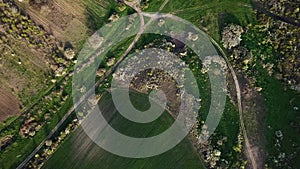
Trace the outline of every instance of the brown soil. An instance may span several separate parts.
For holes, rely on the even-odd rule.
[[[265,116],[267,109],[264,105],[264,100],[263,98],[255,88],[251,86],[250,81],[240,74],[238,74],[239,83],[241,88],[242,103],[243,113],[243,119],[247,133],[248,139],[250,146],[251,151],[255,159],[256,164],[258,168],[264,168],[265,166],[266,155],[265,148],[265,143],[266,139],[264,133],[265,124],[264,122]],[[236,104],[236,93],[234,85],[233,80],[229,78],[228,83],[231,100]],[[246,168],[251,168],[249,162]],[[246,151],[245,153],[246,157],[247,155]]]
[[[132,88],[140,92],[149,94],[150,93],[152,89],[147,88],[145,84],[153,84],[158,87],[156,88],[159,90],[163,91],[166,96],[167,100],[167,108],[171,113],[172,117],[177,117],[178,114],[180,109],[180,95],[177,95],[179,92],[176,81],[170,76],[163,72],[159,70],[154,70],[153,72],[153,76],[148,76],[147,73],[151,72],[151,70],[147,70],[140,73],[135,77],[131,83],[133,85]],[[154,81],[152,77],[156,77]]]
[[[9,117],[19,114],[20,110],[20,104],[21,104],[15,96],[5,90],[1,88],[0,89],[0,123]]]

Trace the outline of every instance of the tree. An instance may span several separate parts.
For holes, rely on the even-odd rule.
[[[75,55],[75,51],[73,49],[69,48],[65,50],[64,54],[67,59],[72,60],[73,59]]]
[[[242,39],[241,38],[242,33],[244,32],[242,27],[238,25],[230,25],[226,27],[225,27],[222,33],[222,41],[224,48],[229,49],[230,49],[239,45]]]

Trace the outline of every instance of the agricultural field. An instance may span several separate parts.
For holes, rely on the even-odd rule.
[[[1,75],[0,79],[1,83],[1,95],[3,96],[1,99],[1,120],[2,122],[9,117],[18,115],[23,112],[37,101],[44,93],[39,91],[44,91],[50,88],[57,76],[63,73],[70,63],[66,63],[68,59],[63,56],[63,50],[60,50],[58,44],[59,42],[51,35],[47,33],[19,10],[15,4],[9,1],[1,2],[1,27],[0,31],[1,37],[0,41],[1,45],[0,69]],[[3,99],[4,96],[9,99]]]
[[[106,0],[0,0],[0,168],[6,169],[15,168],[148,168],[248,168],[252,169],[269,168],[273,169],[290,168],[300,168],[300,56],[299,50],[300,36],[299,3],[295,1],[239,0]],[[197,122],[187,136],[174,148],[157,156],[145,158],[128,158],[115,155],[103,149],[93,142],[85,132],[81,125],[91,112],[87,107],[99,106],[105,118],[114,129],[131,137],[148,137],[160,134],[172,125],[177,115],[181,96],[178,92],[180,88],[174,80],[160,70],[149,69],[138,74],[130,84],[130,100],[136,109],[146,111],[150,106],[149,95],[152,90],[157,89],[164,91],[169,101],[162,115],[155,121],[144,124],[135,123],[123,117],[117,110],[111,95],[111,84],[115,74],[116,67],[135,53],[152,48],[156,48],[171,52],[183,61],[195,76],[200,96],[199,102],[201,106],[197,115]],[[143,33],[123,40],[107,52],[96,72],[95,87],[97,95],[89,97],[89,88],[75,86],[82,94],[86,93],[88,102],[75,102],[72,94],[74,73],[81,71],[74,66],[81,60],[77,58],[90,36],[97,30],[105,25],[110,27],[124,16],[136,13],[157,11],[177,16],[190,22],[209,36],[209,40],[226,63],[227,92],[224,112],[217,128],[207,141],[203,143],[199,135],[208,132],[204,123],[210,110],[212,94],[210,79],[198,56],[188,47],[174,38],[161,35]],[[117,29],[111,29],[106,37],[121,37],[123,30],[118,34],[111,34],[124,26]],[[199,37],[188,34],[186,38],[197,41]],[[126,27],[126,31],[136,31],[137,27]],[[84,66],[93,66],[93,61],[89,60]],[[133,15],[127,22],[131,23],[137,15]],[[88,74],[82,81],[91,78],[92,74]],[[163,26],[164,20],[160,19],[158,25]],[[123,80],[130,76],[122,75]]]
[[[214,157],[216,160],[205,159],[208,164],[206,165],[217,165],[214,163],[224,163],[221,165],[225,165],[224,162],[227,161],[228,165],[233,167],[243,165],[243,161],[241,158],[241,144],[238,140],[239,128],[238,118],[238,114],[236,110],[233,106],[228,99],[225,111],[224,116],[214,136],[214,139],[211,140],[207,149],[205,150],[198,149],[196,152],[201,154],[202,153],[208,153],[213,154],[213,152],[219,152],[221,149],[223,153],[219,156]],[[191,63],[191,69],[195,70],[194,74],[196,74],[198,83],[202,85],[199,89],[202,97],[201,106],[202,104],[199,114],[201,118],[205,119],[209,110],[210,100],[209,102],[210,94],[208,79],[207,74],[202,73],[195,68],[202,69],[196,63],[198,58],[191,53],[189,57],[184,58],[185,62]],[[47,158],[47,154],[45,158],[45,152],[49,152],[54,153],[53,158],[61,159],[59,152],[62,152],[69,147],[72,141],[69,140],[77,139],[73,135],[65,141],[70,143],[62,144],[62,147],[57,147],[55,143],[53,147],[45,147],[38,153],[38,157],[43,156],[42,160],[43,159]],[[146,35],[141,38],[144,39],[148,39],[149,42],[145,44],[141,42],[141,46],[147,46],[147,48],[155,47],[159,47],[163,48],[164,43],[159,39],[150,35]],[[141,107],[141,109],[146,109],[142,106],[148,106],[141,104],[147,102],[142,96],[138,99],[133,99],[132,102],[135,103],[140,101],[140,105],[134,107]],[[105,92],[109,86],[106,86],[107,82],[99,88],[98,93],[100,95]],[[140,83],[133,82],[134,89],[138,91],[146,91],[138,84]],[[104,103],[99,105],[106,105],[103,107],[113,107],[112,103],[106,103],[106,99],[102,99],[105,96],[100,96]],[[114,127],[120,130],[125,129],[130,129],[130,122],[127,127],[124,123],[118,124],[124,127]],[[80,128],[75,131],[75,133],[86,136]],[[31,166],[36,166],[39,160],[35,160],[30,163]],[[60,136],[53,138],[53,140],[60,140]],[[74,157],[71,156],[66,158],[67,161],[72,159]],[[45,166],[49,165],[52,166],[51,162],[46,162]],[[53,165],[58,163],[58,161],[54,161]],[[232,147],[236,147],[235,151],[232,150]],[[172,93],[168,87],[168,93]],[[123,131],[126,133],[133,133],[128,131]],[[170,105],[169,109],[172,110],[172,106]],[[115,50],[115,54],[118,54],[117,50]],[[153,165],[157,165],[153,160]],[[67,163],[65,162],[60,164],[63,165]],[[94,143],[90,146],[96,146]],[[202,145],[193,145],[198,147]],[[155,46],[149,45],[150,44],[155,44]],[[79,163],[77,167],[81,167]],[[142,48],[137,49],[142,51]],[[161,84],[163,89],[165,87]],[[105,151],[100,149],[99,149],[99,151]],[[50,154],[50,161],[52,158]],[[155,39],[150,41],[149,39]],[[220,145],[217,145],[218,141]],[[87,138],[87,140],[92,141]],[[188,142],[188,139],[185,140]],[[139,81],[137,78],[137,82]],[[196,144],[195,142],[192,144]],[[212,145],[216,144],[215,146]],[[135,167],[139,168],[138,166]]]
[[[42,25],[44,29],[52,34],[58,39],[63,42],[68,42],[70,46],[71,44],[78,48],[82,42],[89,36],[90,30],[90,26],[88,18],[92,16],[95,20],[106,17],[105,16],[110,7],[110,3],[103,1],[98,1],[92,0],[84,1],[80,0],[72,1],[71,0],[65,1],[54,0],[44,1],[24,1],[16,2],[20,8],[30,15],[32,19],[38,24]]]
[[[133,159],[120,157],[107,152],[96,145],[85,133],[82,128],[79,127],[61,146],[53,156],[46,163],[43,168],[95,168],[96,167],[105,168],[165,168],[165,166],[172,168],[203,168],[200,158],[193,149],[192,145],[187,138],[173,149],[161,155],[155,157],[143,159]],[[109,124],[119,131],[125,134],[134,134],[135,137],[147,137],[156,135],[167,129],[174,121],[169,113],[165,111],[161,117],[155,121],[144,125],[135,124],[123,118],[117,111],[115,107],[110,94],[106,93],[100,99],[99,106],[105,117],[110,123]],[[130,96],[132,101],[137,108],[146,109],[149,105],[145,104],[145,100],[147,100],[148,96],[139,93],[131,92]]]

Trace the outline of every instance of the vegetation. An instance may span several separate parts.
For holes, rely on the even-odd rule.
[[[288,0],[274,1],[270,2],[265,0],[258,0],[263,6],[264,7],[271,12],[279,16],[287,17],[297,23],[300,23],[299,17],[300,19],[300,13],[299,2],[295,1],[286,1]]]
[[[66,138],[68,138],[67,136],[76,130],[79,124],[78,121],[75,117],[72,117],[76,115],[74,115],[70,117],[69,118],[61,128],[57,131],[53,137],[48,140],[47,140],[45,144],[37,154],[35,154],[34,158],[31,159],[25,166],[25,168],[40,168],[49,158],[53,154]]]
[[[242,68],[243,73],[250,81],[251,87],[257,89],[265,100],[265,105],[267,108],[266,119],[264,123],[265,128],[263,131],[266,136],[266,144],[267,158],[266,167],[275,168],[295,168],[299,167],[299,154],[298,147],[299,139],[298,134],[299,130],[298,123],[294,121],[299,117],[299,95],[297,92],[299,84],[299,60],[297,56],[299,55],[299,47],[298,36],[299,28],[292,25],[260,13],[258,13],[258,20],[249,25],[244,28],[245,32],[242,36],[242,41],[240,46],[228,51],[232,56],[231,61],[236,68]],[[286,9],[287,6],[294,6],[290,3],[286,1],[273,1],[270,3],[265,2],[265,4],[271,4],[279,9]],[[282,15],[282,13],[271,8],[265,8],[278,15]],[[286,13],[283,15],[287,16],[290,15]]]
[[[14,168],[20,162],[29,155],[34,148],[42,141],[55,126],[59,121],[62,116],[73,106],[72,98],[67,94],[71,92],[71,79],[68,77],[59,83],[61,84],[56,87],[47,95],[31,109],[16,119],[7,126],[1,129],[1,137],[5,137],[11,135],[15,137],[14,141],[9,142],[4,149],[1,150],[0,154],[1,168]],[[5,159],[10,158],[12,159],[9,162]]]
[[[239,162],[240,158],[239,154],[242,152],[233,152],[232,147],[238,144],[237,136],[238,134],[238,125],[237,121],[238,117],[237,113],[234,107],[228,102],[226,109],[225,116],[221,122],[220,127],[211,141],[213,143],[219,142],[223,142],[219,144],[211,144],[216,146],[211,147],[211,153],[218,149],[222,151],[222,156],[221,154],[222,161],[217,163],[223,163],[223,165],[228,162],[230,166],[240,166],[241,164]],[[202,106],[200,111],[201,119],[205,119],[209,108],[210,102],[209,97],[210,99],[210,91],[207,87],[209,86],[208,79],[207,75],[203,74],[197,70],[201,70],[201,63],[200,65],[198,57],[191,52],[188,55],[188,57],[182,58],[189,63],[192,70],[194,71],[195,75],[199,81],[197,82],[202,85],[200,89],[203,98],[207,98],[202,100]],[[157,47],[164,48],[168,48],[168,46],[164,46],[163,40],[164,41],[162,37],[158,37],[154,35],[143,35],[142,39],[144,39],[147,41],[141,41],[139,45],[137,45],[137,49],[142,50],[141,46],[145,46],[146,48]],[[109,83],[111,78],[110,76],[101,86],[97,91],[100,94],[104,92],[109,87]],[[114,50],[114,56],[119,56],[123,52],[122,48],[116,48],[120,50]],[[102,69],[108,70],[110,66],[103,65]],[[202,121],[200,126],[199,124],[199,131],[203,124]],[[109,54],[108,57],[111,58],[112,54]],[[154,44],[158,46],[150,46]],[[124,40],[125,44],[129,42],[125,41]],[[129,127],[123,127],[125,129]],[[125,46],[123,44],[120,46]],[[64,149],[64,145],[63,147],[61,149]]]
[[[13,2],[8,0],[0,3],[0,7],[1,11],[0,19],[1,19],[0,23],[4,26],[5,31],[10,35],[17,39],[22,39],[27,43],[28,47],[44,51],[48,58],[48,61],[53,64],[61,64],[61,66],[68,67],[69,64],[60,52],[58,48],[56,39],[51,35],[46,33],[42,28],[38,26],[27,16],[22,14]]]
[[[211,141],[213,142],[212,145],[216,145],[215,143],[221,140],[226,136],[227,138],[224,144],[214,147],[214,149],[221,149],[222,153],[222,158],[226,160],[219,163],[224,163],[221,165],[226,165],[227,162],[230,162],[230,166],[234,167],[235,166],[237,167],[245,164],[239,163],[240,158],[238,154],[242,152],[238,149],[240,149],[240,141],[238,141],[238,123],[233,121],[238,121],[238,116],[236,111],[234,107],[230,104],[228,104],[226,109],[225,116],[220,125],[217,132],[219,134],[215,134]],[[218,25],[218,11],[221,11],[221,8],[216,10],[211,11],[209,7],[206,12],[202,12],[201,8],[205,8],[199,5],[199,9],[193,9],[192,4],[188,4],[191,6],[184,6],[177,4],[178,14],[183,16],[187,16],[191,17],[196,16],[194,12],[192,15],[185,14],[190,12],[201,11],[200,14],[205,16],[209,13],[212,13],[213,16],[217,18],[216,22],[210,23]],[[197,75],[201,76],[199,71],[202,67],[199,67],[199,61],[195,61],[199,58],[197,57],[192,57],[192,55],[190,55],[184,59],[192,64],[190,65],[195,67],[193,69]],[[241,17],[240,18],[242,23],[247,23],[242,16],[246,12],[241,10],[233,12]],[[150,1],[149,0],[148,8],[144,8],[150,11],[155,9],[155,3]],[[222,25],[233,22],[227,18],[231,18],[227,16],[225,19],[221,18]],[[207,110],[210,104],[209,99],[207,99],[205,99],[203,108]],[[207,84],[207,79],[199,76],[199,84]],[[215,28],[208,32],[214,32],[218,39],[220,30]],[[201,90],[204,96],[204,92],[209,98],[209,91],[204,86]],[[202,110],[200,113],[204,120],[206,116],[205,114],[206,110]],[[194,19],[197,17],[188,19],[198,24],[199,19]],[[153,34],[148,36],[144,36],[144,39],[153,39]],[[235,147],[237,145],[239,148],[236,148],[236,152],[233,151],[232,147]],[[114,56],[120,56],[114,50]],[[220,6],[228,3],[232,3],[234,2],[228,2],[220,4]],[[63,150],[58,149],[57,153],[62,154],[58,152],[63,152]],[[148,43],[143,43],[136,46],[145,46],[143,45]],[[117,10],[113,13],[117,14],[121,14]],[[63,146],[62,145],[61,149],[68,149]],[[226,5],[231,11],[230,5]],[[251,8],[245,7],[250,11],[251,11]],[[193,62],[191,58],[197,59]],[[168,7],[166,8],[169,10],[172,8]],[[214,6],[213,3],[208,4]],[[104,84],[108,84],[109,80]],[[233,128],[230,127],[234,124]],[[53,159],[56,155],[55,152]],[[198,127],[200,129],[202,125]],[[186,9],[184,8],[181,7],[186,7]],[[63,143],[68,144],[70,143]],[[182,9],[182,11],[179,10]],[[239,20],[236,21],[239,22]],[[65,145],[66,146],[70,145]]]
[[[275,46],[272,46],[273,42],[265,40],[265,31],[258,25],[253,28],[249,28],[248,32],[244,37],[244,46],[252,52],[253,60],[247,64],[248,69],[246,71],[253,79],[255,86],[260,86],[268,108],[268,112],[266,118],[265,130],[267,139],[267,146],[268,158],[267,163],[271,168],[292,167],[299,166],[299,153],[298,148],[299,138],[297,135],[299,129],[298,124],[295,120],[300,116],[299,112],[296,112],[299,106],[299,94],[295,91],[291,90],[289,87],[276,79],[276,75],[281,71],[275,68],[277,67],[269,65],[276,65],[281,64],[281,58],[276,57],[278,54]],[[281,55],[282,58],[287,58],[283,55]]]
[[[249,0],[211,0],[204,0],[200,1],[194,0],[189,1],[170,1],[161,12],[166,13],[170,13],[180,17],[189,21],[195,25],[199,27],[209,35],[219,42],[221,41],[221,33],[224,27],[231,23],[238,24],[242,26],[247,25],[255,20],[255,15],[253,12],[251,4]],[[153,1],[149,0],[149,8],[145,9],[145,11],[150,12],[154,12],[158,11],[159,7],[163,2],[163,0],[157,0]],[[235,8],[232,7],[235,6]]]
[[[300,118],[299,109],[300,97],[296,90],[300,90],[299,83],[300,77],[299,70],[299,27],[277,20],[264,14],[253,12],[250,0],[220,0],[207,1],[190,0],[188,1],[170,1],[161,12],[170,13],[186,19],[202,29],[215,39],[219,44],[223,44],[234,68],[239,71],[238,75],[249,79],[249,86],[242,86],[243,93],[253,89],[264,99],[264,105],[254,105],[254,107],[264,106],[268,109],[264,119],[260,119],[265,127],[259,131],[266,135],[266,149],[267,153],[266,168],[300,168],[300,155],[299,138],[300,124],[296,119]],[[90,168],[94,167],[109,168],[163,168],[167,165],[171,168],[203,168],[202,164],[211,168],[219,167],[244,168],[247,162],[243,156],[243,137],[239,130],[238,113],[231,101],[235,102],[234,95],[227,99],[227,103],[223,117],[216,131],[209,140],[204,150],[194,150],[191,143],[195,144],[191,138],[187,138],[173,149],[159,156],[143,159],[129,159],[116,156],[107,152],[96,145],[85,135],[83,130],[79,127],[74,115],[69,118],[65,123],[27,165],[28,168],[35,168],[44,164],[44,168]],[[11,37],[21,40],[30,48],[44,52],[47,60],[50,64],[53,74],[51,78],[53,86],[40,100],[21,116],[9,119],[0,126],[0,168],[15,168],[48,134],[69,109],[73,106],[71,95],[71,74],[68,74],[73,65],[72,61],[75,57],[75,51],[71,48],[66,48],[58,43],[56,39],[34,23],[29,17],[21,13],[11,1],[0,1],[0,22],[5,32],[0,31],[1,36],[0,40],[1,44],[9,43]],[[196,77],[202,99],[196,133],[200,133],[205,128],[204,124],[210,105],[210,87],[208,75],[200,71],[202,67],[199,59],[190,49],[186,48],[187,54],[177,52],[168,38],[151,34],[142,36],[133,51],[152,47],[156,47],[175,52],[188,64]],[[108,76],[97,90],[97,97],[102,96],[100,104],[106,114],[111,113],[115,115],[111,122],[112,126],[123,133],[146,137],[157,134],[169,127],[174,120],[166,111],[157,121],[142,126],[138,126],[124,119],[115,109],[108,91],[112,76]],[[88,0],[84,1],[86,20],[90,33],[98,29],[106,23],[115,21],[122,17],[134,12],[122,2]],[[277,15],[290,18],[294,22],[299,23],[299,9],[295,3],[283,0],[269,2],[260,0],[264,7]],[[108,52],[98,70],[96,81],[100,79],[119,59],[133,38],[129,38],[123,41]],[[164,0],[142,0],[141,6],[144,11],[157,12]],[[148,95],[132,92],[131,97],[133,104],[144,110],[148,105],[144,103]],[[252,130],[259,130],[257,125],[253,124],[254,128],[247,128],[250,134]],[[21,66],[20,71],[25,73],[26,69]],[[83,147],[82,143],[87,143],[87,147]],[[245,112],[251,114],[255,112]]]
[[[43,168],[51,168],[55,167],[62,168],[92,168],[96,166],[103,168],[156,168],[165,168],[165,166],[172,168],[203,168],[198,156],[194,151],[190,142],[186,139],[172,150],[158,156],[144,159],[132,159],[121,157],[111,154],[100,148],[87,137],[82,128],[79,128],[67,139],[57,151],[48,161]],[[134,135],[136,137],[149,137],[160,133],[169,127],[173,121],[172,117],[166,112],[157,120],[148,124],[142,125],[133,123],[125,119],[116,111],[110,94],[105,93],[98,105],[104,114],[104,116],[111,117],[111,114],[114,114],[113,119],[109,120],[111,125],[117,130],[128,135]],[[146,106],[143,98],[147,98],[149,96],[131,92],[131,98],[138,108],[143,108]],[[92,150],[94,155],[86,155],[86,153],[92,153],[88,150]],[[88,147],[85,147],[83,143],[88,143]],[[78,148],[73,148],[75,146]]]

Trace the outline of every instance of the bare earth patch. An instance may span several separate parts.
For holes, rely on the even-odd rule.
[[[240,74],[238,74],[239,84],[240,82],[242,100],[243,116],[246,130],[249,141],[251,151],[255,159],[258,168],[264,168],[265,166],[266,154],[265,149],[266,139],[264,134],[264,130],[265,126],[264,120],[267,109],[264,103],[264,100],[257,90],[259,90],[251,86],[250,81]],[[229,78],[229,88],[231,100],[236,104],[236,93],[235,93],[233,81]],[[249,162],[246,168],[251,168]],[[245,151],[245,154],[248,158],[248,155]]]
[[[16,115],[20,112],[20,108],[19,107],[21,103],[18,100],[14,95],[1,88],[0,89],[0,123],[9,117]]]

